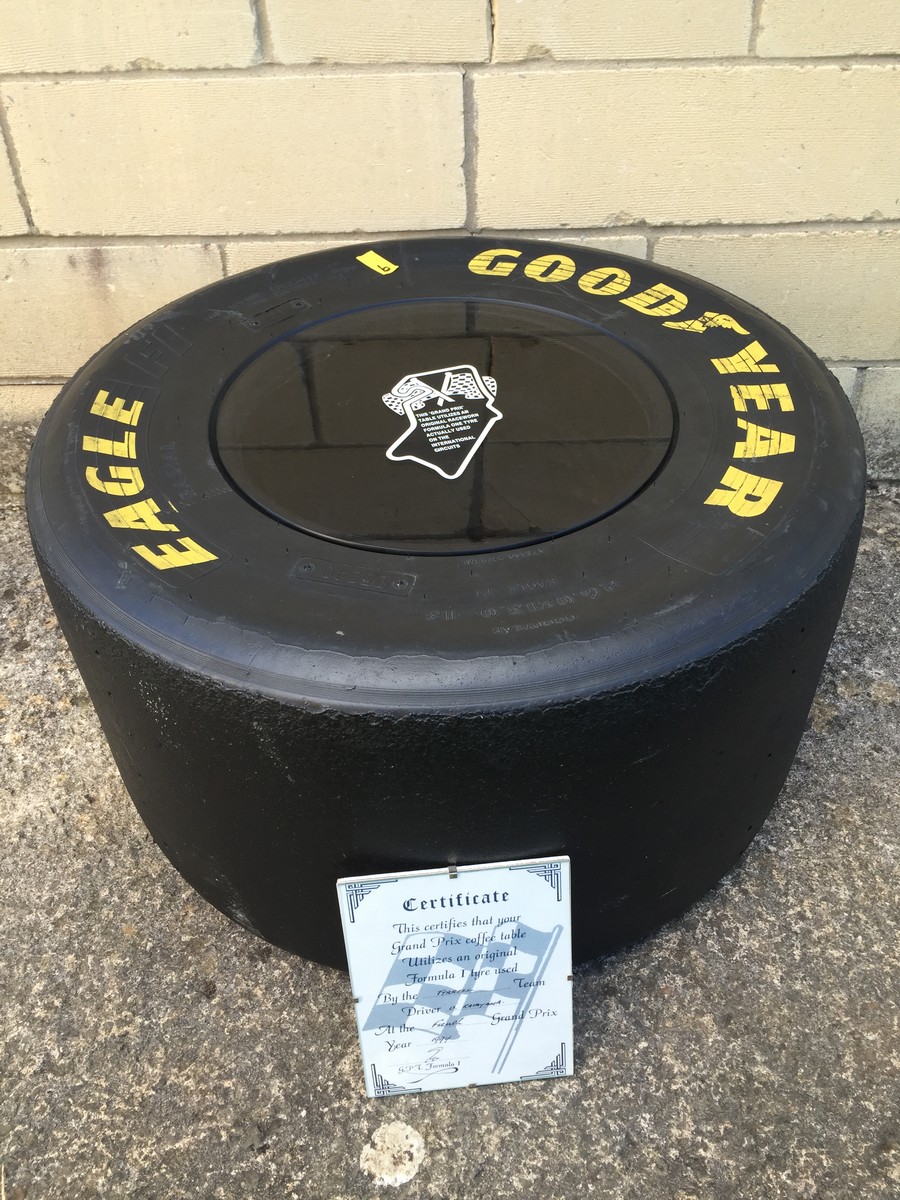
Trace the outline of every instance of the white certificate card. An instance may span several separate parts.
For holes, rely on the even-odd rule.
[[[337,886],[368,1095],[375,1097],[455,1087],[558,1077],[573,1074],[570,864],[566,855],[550,858],[341,879]]]

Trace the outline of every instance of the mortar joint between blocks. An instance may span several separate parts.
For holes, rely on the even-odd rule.
[[[464,229],[471,233],[477,231],[476,218],[477,194],[476,188],[477,154],[477,134],[474,87],[470,74],[466,68],[461,69],[463,97],[463,154],[462,169],[465,192],[465,212]]]
[[[31,207],[24,184],[24,180],[5,106],[0,96],[0,133],[10,165],[17,197],[24,216],[29,234],[35,234],[39,232],[35,224]]]
[[[273,40],[270,21],[266,5],[266,0],[249,0],[250,5],[253,16],[253,34],[258,64],[274,63],[275,59]]]
[[[765,0],[751,0],[748,51],[749,55],[757,57],[758,55],[757,47],[761,26],[762,13]]]

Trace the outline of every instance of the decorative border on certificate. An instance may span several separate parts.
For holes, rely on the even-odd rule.
[[[372,1097],[503,1082],[557,1078],[573,1074],[570,864],[566,855],[550,858],[341,879],[337,885],[368,1094]]]

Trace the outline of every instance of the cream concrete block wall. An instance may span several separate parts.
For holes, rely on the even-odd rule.
[[[148,244],[136,246],[19,246],[6,248],[0,245],[0,377],[64,377],[74,372],[95,351],[141,317],[185,293],[221,278],[221,258],[215,246]]]
[[[224,259],[226,274],[233,275],[283,259],[324,250],[338,246],[355,244],[357,238],[327,238],[312,240],[302,239],[228,242],[224,247]]]
[[[3,94],[36,228],[49,234],[215,234],[332,231],[354,228],[404,229],[459,224],[464,216],[462,86],[457,72],[230,78],[151,78],[8,83]]]
[[[759,55],[784,57],[799,56],[835,56],[883,54],[896,54],[900,39],[900,4],[893,0],[798,0],[763,0],[756,46]]]
[[[572,233],[566,230],[545,231],[541,232],[529,229],[505,230],[503,236],[530,238],[587,247],[613,254],[621,254],[643,259],[647,257],[648,249],[648,241],[646,237],[627,233],[613,234],[592,234]]]
[[[865,438],[869,473],[876,478],[890,478],[900,483],[900,455],[897,450],[900,445],[900,367],[869,368],[861,372],[854,399],[858,418]]]
[[[16,187],[11,165],[5,155],[0,155],[0,238],[27,232],[27,222],[16,192]]]
[[[840,364],[831,363],[827,363],[827,365],[841,387],[845,395],[852,401],[854,397],[857,379],[860,373],[854,368],[844,366]]]
[[[23,467],[31,440],[41,419],[59,391],[59,386],[31,385],[0,386],[0,437],[4,451],[0,457],[0,508],[21,505],[24,491],[24,474]]]
[[[898,282],[900,278],[900,229],[876,232],[854,231],[763,233],[741,236],[717,234],[659,237],[654,254],[655,260],[706,279],[747,299],[785,324],[820,355],[828,359],[875,360],[900,358],[900,319],[898,315]]]
[[[108,339],[161,304],[214,279],[294,254],[418,233],[530,236],[649,258],[705,277],[767,309],[827,359],[854,400],[870,447],[870,468],[881,477],[900,478],[900,332],[895,318],[900,274],[900,2],[893,0],[627,0],[210,0],[0,0],[0,422],[23,422],[49,400],[59,383]]]
[[[36,0],[32,4],[14,0],[0,0],[0,72],[72,71],[108,71],[147,68],[174,68],[244,66],[254,62],[257,52],[254,14],[247,0],[188,3],[180,0],[93,0],[90,5],[73,0]]]
[[[0,420],[7,423],[34,422],[40,421],[60,389],[53,385],[20,385],[0,385]]]
[[[351,4],[325,0],[268,0],[267,6],[272,36],[274,60],[280,63],[413,63],[479,62],[487,59],[490,52],[490,6],[482,0],[356,0]]]
[[[477,217],[485,225],[547,226],[563,214],[572,225],[748,223],[798,222],[831,219],[900,218],[900,156],[896,152],[897,126],[882,115],[900,109],[900,71],[893,67],[784,66],[662,67],[647,69],[555,69],[516,74],[481,74],[475,81],[478,126]]]
[[[632,0],[620,5],[603,0],[495,0],[494,61],[545,59],[563,60],[683,58],[687,59],[741,55],[746,54],[751,32],[752,3],[748,0]]]
[[[225,244],[225,260],[227,274],[231,275],[281,259],[344,245],[368,244],[383,250],[385,244],[389,245],[391,234],[383,238],[360,235],[354,237],[341,239],[245,241]],[[543,238],[550,241],[565,241],[586,245],[609,252],[644,258],[647,252],[647,239],[636,235],[580,237],[566,236],[560,233],[537,234],[531,232],[517,235]]]

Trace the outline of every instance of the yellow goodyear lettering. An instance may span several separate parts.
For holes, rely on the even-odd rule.
[[[578,289],[592,296],[619,296],[618,302],[642,315],[662,320],[663,327],[682,332],[703,333],[711,329],[727,330],[746,338],[751,333],[730,314],[707,310],[699,316],[672,321],[690,305],[689,296],[661,281],[633,294],[623,295],[632,287],[632,276],[625,268],[606,265],[594,268],[577,276]],[[729,464],[718,485],[703,502],[708,505],[727,507],[731,513],[743,518],[758,516],[767,510],[781,490],[783,482],[754,474]],[[744,438],[734,443],[734,460],[759,459],[795,452],[796,435],[737,418],[738,434]],[[746,414],[751,405],[760,412],[774,408],[785,414],[795,411],[793,400],[786,383],[738,383],[729,387],[734,411]],[[768,358],[768,352],[759,341],[753,340],[731,356],[709,358],[718,375],[779,374],[782,368]],[[566,282],[578,269],[573,259],[563,253],[547,252],[523,264],[523,276],[538,283]],[[499,247],[479,252],[467,265],[473,274],[506,278],[520,266],[521,250]]]
[[[745,441],[735,443],[733,457],[737,459],[742,458],[759,458],[795,452],[795,436],[791,433],[770,429],[739,418],[736,425],[745,432]]]
[[[658,318],[676,316],[687,307],[689,300],[683,293],[663,283],[659,283],[620,301],[642,314]],[[591,296],[616,296],[626,292],[632,284],[631,273],[620,267],[600,266],[581,274],[577,280],[579,288]],[[468,269],[474,274],[504,278],[510,276],[520,264],[522,250],[498,247],[480,252],[468,262]],[[565,282],[578,270],[573,260],[565,254],[549,253],[529,261],[523,268],[524,276],[539,283]],[[702,333],[709,329],[728,329],[747,337],[749,331],[729,314],[707,311],[698,317],[679,321],[663,321],[665,327],[687,332]],[[733,370],[771,370],[768,366],[753,368],[738,364]]]
[[[721,328],[728,329],[743,335],[748,335],[749,331],[728,314],[706,311],[699,318],[681,321],[664,321],[663,325],[668,328],[685,331],[702,333],[711,328]]]
[[[781,368],[774,363],[761,361],[766,358],[768,353],[758,341],[754,341],[733,356],[729,357],[711,359],[712,365],[721,374],[750,373],[779,373]]]
[[[631,276],[628,271],[613,267],[601,267],[582,274],[577,282],[580,289],[591,295],[617,295],[627,290],[631,283]]]
[[[524,269],[525,276],[531,279],[546,283],[553,282],[561,282],[571,278],[576,269],[574,261],[566,255],[548,254],[535,259],[526,265]]]
[[[512,273],[522,252],[514,249],[497,248],[484,251],[475,256],[468,264],[468,268],[472,273],[489,276],[507,277]],[[499,257],[504,255],[512,257],[504,259]]]
[[[776,497],[782,486],[782,482],[764,477],[756,476],[730,465],[721,479],[721,486],[713,491],[703,502],[708,505],[724,506],[737,516],[746,517],[757,516],[766,511]]]
[[[181,549],[170,543],[161,543],[156,548],[143,545],[133,546],[134,551],[155,568],[162,570],[193,565],[216,560],[218,556],[201,546],[191,538],[184,536],[176,540]]]
[[[765,411],[769,410],[772,402],[776,403],[782,412],[794,412],[794,404],[788,385],[779,383],[771,384],[731,385],[730,390],[735,410],[741,412],[748,412],[748,401],[752,402],[758,410]]]
[[[687,307],[688,299],[684,294],[662,283],[658,283],[643,291],[628,297],[622,297],[619,302],[643,314],[657,317],[670,316],[681,312]]]
[[[87,481],[92,488],[109,495],[124,496],[131,496],[140,493],[144,487],[144,482],[140,469],[136,466],[120,466],[112,464],[105,468],[109,476],[108,480],[101,478],[99,468],[90,466],[86,468],[85,474]]]

